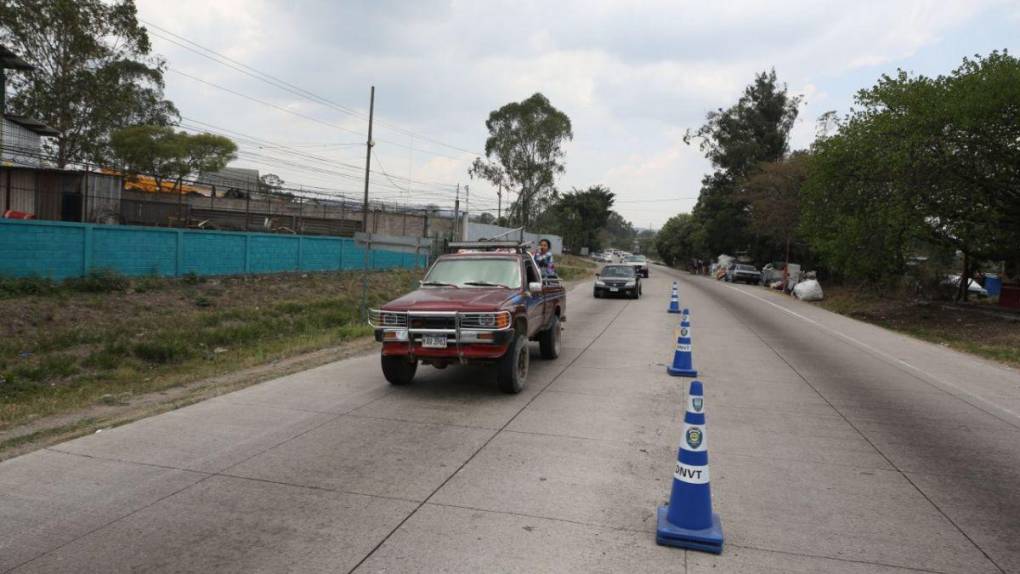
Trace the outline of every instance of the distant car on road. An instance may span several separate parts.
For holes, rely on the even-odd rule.
[[[621,295],[636,299],[641,296],[642,290],[640,277],[637,273],[634,266],[629,264],[612,264],[606,266],[596,275],[593,290],[594,298],[600,298],[613,295]]]
[[[649,277],[649,270],[647,258],[643,255],[629,255],[624,258],[623,263],[629,264],[634,266],[637,273],[641,276],[647,278]]]
[[[749,284],[758,284],[761,280],[761,272],[751,265],[738,263],[733,265],[727,270],[725,278],[727,282],[743,282]]]
[[[555,359],[560,355],[561,322],[565,321],[566,291],[558,278],[543,276],[526,246],[510,242],[489,241],[473,243],[450,243],[453,252],[440,256],[431,267],[417,289],[372,311],[370,319],[377,341],[382,343],[381,361],[383,374],[392,385],[405,385],[412,382],[419,362],[443,368],[452,363],[490,363],[496,366],[498,387],[505,393],[518,393],[524,388],[530,364],[529,340],[538,341],[542,358]]]

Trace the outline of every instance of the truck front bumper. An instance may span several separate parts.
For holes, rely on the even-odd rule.
[[[461,330],[459,335],[439,333],[435,335],[446,336],[446,347],[424,347],[423,336],[430,333],[408,332],[401,330],[376,328],[375,333],[375,341],[383,343],[382,354],[387,356],[400,355],[408,355],[425,359],[440,358],[454,360],[483,359],[495,359],[503,356],[514,338],[515,330]]]

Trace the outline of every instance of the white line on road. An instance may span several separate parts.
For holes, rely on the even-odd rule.
[[[826,331],[867,350],[872,353],[909,368],[937,383],[953,389],[959,393],[973,399],[994,410],[1007,415],[1020,421],[1020,414],[992,402],[951,382],[947,381],[904,360],[890,355],[855,338],[829,327],[767,299],[731,285],[724,284],[724,286],[744,295],[757,299],[793,316],[810,323]]]

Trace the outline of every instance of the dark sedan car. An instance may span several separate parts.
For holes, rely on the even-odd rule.
[[[633,265],[625,264],[605,265],[596,276],[593,291],[595,297],[599,298],[609,295],[624,295],[631,298],[639,298],[642,291],[640,277]]]

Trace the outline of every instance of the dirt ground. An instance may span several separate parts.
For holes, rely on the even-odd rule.
[[[1020,369],[1020,313],[1003,310],[987,300],[962,304],[940,301],[920,301],[905,297],[884,297],[846,287],[825,286],[825,299],[820,305],[833,311],[958,350],[978,355]]]

